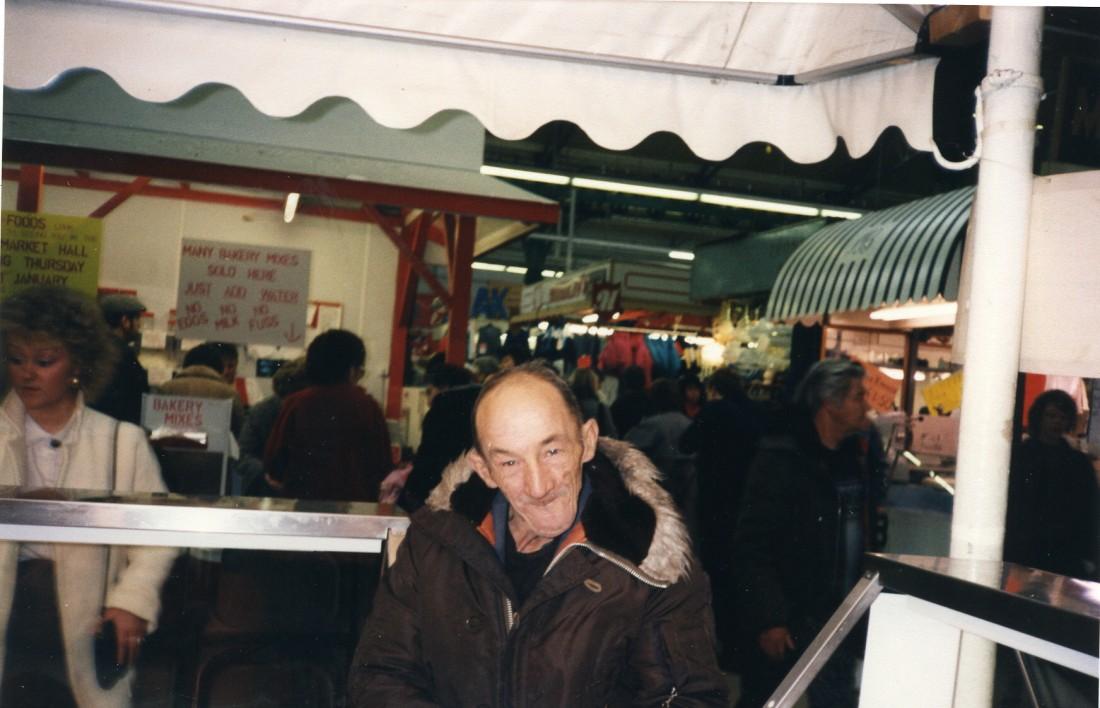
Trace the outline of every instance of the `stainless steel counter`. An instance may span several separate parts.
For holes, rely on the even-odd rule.
[[[242,497],[186,497],[170,494],[111,496],[96,491],[60,490],[48,492],[48,498],[30,498],[25,491],[12,487],[0,487],[0,540],[126,545],[377,553],[390,532],[402,532],[408,527],[408,517],[394,506],[355,502],[321,502],[286,499]]]

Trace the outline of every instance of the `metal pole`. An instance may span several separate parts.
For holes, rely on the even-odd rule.
[[[569,208],[569,216],[566,249],[566,267],[565,269],[567,273],[573,271],[573,251],[575,227],[577,190],[574,186],[570,188]]]
[[[792,708],[798,701],[853,628],[866,613],[883,589],[878,572],[868,573],[860,579],[801,656],[765,704],[764,708]]]
[[[967,309],[966,354],[956,492],[951,533],[951,557],[999,561],[1002,555],[1012,423],[1020,347],[1032,185],[1035,121],[1041,90],[1039,71],[1042,7],[993,7],[987,75],[981,84],[983,150],[979,165],[979,178],[972,218],[974,222],[969,299],[961,305]],[[963,635],[954,705],[978,708],[991,705],[994,651],[992,643],[970,635]]]

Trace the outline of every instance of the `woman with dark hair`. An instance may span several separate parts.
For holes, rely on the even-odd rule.
[[[1072,397],[1060,390],[1050,390],[1037,397],[1028,413],[1027,438],[1017,446],[1013,453],[1009,487],[1004,554],[1005,560],[1065,575],[1086,579],[1096,579],[1097,543],[1100,531],[1097,515],[1097,484],[1095,472],[1087,456],[1071,447],[1064,436],[1076,427],[1078,412]]]
[[[570,386],[573,392],[581,406],[585,420],[595,419],[599,427],[600,436],[615,438],[619,436],[609,408],[601,399],[599,393],[600,384],[598,375],[591,368],[579,368],[574,370],[570,380]]]
[[[284,496],[307,499],[378,501],[380,484],[393,467],[388,431],[381,407],[358,383],[364,374],[365,348],[359,336],[344,330],[328,330],[315,338],[307,350],[305,369],[311,385],[285,399],[265,450],[265,480]]]
[[[62,488],[103,490],[114,493],[165,492],[157,461],[140,427],[116,420],[85,406],[109,379],[118,352],[97,306],[87,297],[66,288],[40,285],[7,297],[0,312],[0,334],[5,362],[7,392],[0,407],[0,484],[19,487],[36,496],[54,496]],[[5,632],[0,706],[129,706],[133,670],[107,690],[97,683],[92,635],[109,621],[117,636],[117,664],[132,667],[145,635],[153,629],[160,608],[159,592],[176,553],[171,549],[64,544],[0,542],[0,626]]]

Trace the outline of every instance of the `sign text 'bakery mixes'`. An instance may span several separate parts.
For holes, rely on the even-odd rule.
[[[94,297],[97,291],[102,237],[102,219],[64,216],[4,210],[0,219],[0,299],[25,288],[36,285],[54,285],[68,287]]]
[[[176,331],[183,337],[241,343],[302,346],[304,341],[309,291],[310,251],[190,239],[184,239],[182,245],[176,315]]]

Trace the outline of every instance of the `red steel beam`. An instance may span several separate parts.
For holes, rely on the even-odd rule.
[[[22,164],[18,171],[18,187],[16,208],[18,211],[34,213],[40,211],[43,182],[45,174],[44,166],[39,164]]]
[[[368,204],[363,204],[361,208],[367,214],[371,216],[371,220],[378,224],[384,233],[397,248],[403,257],[410,259],[410,266],[424,279],[436,296],[449,305],[451,297],[447,290],[425,263],[422,256],[415,256],[402,234],[404,229],[399,230],[390,224],[385,224],[375,206]]]
[[[103,218],[109,214],[131,197],[140,192],[150,183],[151,178],[147,177],[136,177],[133,181],[117,192],[89,215],[92,218]]]
[[[445,360],[449,363],[461,366],[465,363],[467,351],[467,334],[471,297],[473,251],[476,234],[476,220],[469,216],[458,217],[457,229],[448,229],[454,233],[453,239],[454,247],[450,254],[449,262],[451,275],[451,301],[449,305],[449,319]]]
[[[557,204],[467,194],[338,178],[299,174],[178,159],[112,152],[92,149],[4,140],[3,157],[9,161],[136,175],[148,175],[159,178],[258,188],[283,193],[289,192],[403,207],[544,223],[557,223],[559,208]]]
[[[281,213],[285,207],[283,200],[193,189],[185,184],[178,187],[159,186],[150,184],[140,191],[141,195],[147,197],[166,198],[276,211]],[[126,188],[130,183],[107,179],[46,173],[44,181],[46,186],[57,186],[98,191],[117,192]],[[376,223],[360,209],[348,209],[316,204],[299,206],[298,214],[366,223]],[[14,168],[5,168],[2,173],[5,181],[18,181],[20,172]],[[401,224],[396,217],[378,215],[392,226],[396,227]],[[442,242],[442,235],[433,230],[430,237],[434,242]]]
[[[388,372],[385,412],[387,419],[400,419],[408,340],[408,332],[411,324],[417,288],[417,273],[413,263],[421,261],[426,247],[429,221],[426,215],[421,214],[418,218],[400,229],[402,243],[406,232],[410,235],[409,256],[401,255],[398,260],[396,291]]]

